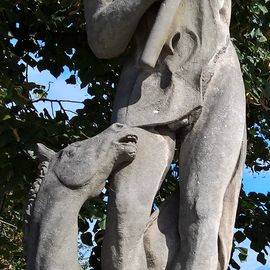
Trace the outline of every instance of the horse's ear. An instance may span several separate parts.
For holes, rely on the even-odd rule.
[[[37,143],[37,155],[41,162],[42,161],[49,161],[56,153],[52,150],[48,148],[44,145],[40,143]]]

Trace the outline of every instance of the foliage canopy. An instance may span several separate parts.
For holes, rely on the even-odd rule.
[[[24,264],[21,241],[22,237],[22,211],[30,184],[35,178],[38,163],[34,154],[35,144],[41,142],[53,149],[57,150],[72,142],[97,134],[109,125],[112,101],[124,56],[108,61],[96,59],[87,46],[82,4],[80,0],[1,0],[0,5],[0,169],[1,180],[0,189],[0,269],[22,269]],[[241,64],[246,88],[247,106],[248,152],[246,165],[256,172],[270,170],[270,153],[269,149],[270,131],[270,0],[248,0],[244,1],[234,0],[231,27],[232,39],[237,49]],[[244,261],[248,252],[240,243],[247,238],[251,241],[251,246],[258,254],[257,260],[265,265],[267,252],[266,248],[270,243],[270,194],[258,194],[254,192],[246,194],[242,189],[236,225],[235,248],[240,252],[239,257]],[[81,88],[86,87],[91,98],[83,100],[83,109],[78,110],[76,115],[70,119],[60,100],[47,100],[47,87],[28,80],[28,66],[40,70],[47,70],[57,78],[67,68],[72,75],[65,81],[69,84],[80,83]],[[99,198],[83,207],[79,221],[82,243],[92,247],[89,263],[95,270],[100,268],[100,249],[103,237],[106,196],[105,192]],[[156,204],[176,187],[177,171],[171,171],[156,198]],[[39,102],[58,103],[60,107],[53,118],[46,109],[39,114],[34,105]],[[97,219],[92,233],[88,231],[89,225],[85,218],[93,216]],[[231,268],[241,269],[232,259]]]

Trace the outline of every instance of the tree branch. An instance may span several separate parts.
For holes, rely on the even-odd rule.
[[[17,226],[14,225],[4,221],[0,219],[0,223],[1,223],[8,226],[13,228],[16,229],[17,229]]]
[[[49,99],[45,98],[40,98],[40,99],[29,101],[31,103],[35,103],[43,101],[44,102],[53,102],[60,103],[58,102],[71,103],[80,104],[84,104],[84,103],[80,101],[66,100]]]

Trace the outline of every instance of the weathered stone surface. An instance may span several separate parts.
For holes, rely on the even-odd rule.
[[[73,144],[57,153],[40,145],[39,150],[42,161],[41,173],[31,192],[26,231],[28,269],[79,269],[76,252],[77,218],[80,207],[86,199],[100,194],[109,175],[111,188],[108,205],[107,226],[102,252],[102,266],[104,270],[159,270],[163,269],[186,270],[227,270],[230,256],[234,223],[245,155],[245,93],[239,63],[229,35],[231,0],[165,0],[161,3],[155,0],[84,0],[89,46],[99,58],[111,58],[120,55],[130,45],[130,53],[122,72],[115,101],[112,121],[130,125],[132,130],[118,123],[96,137]],[[175,154],[176,141],[179,146],[180,188],[158,211],[151,214],[153,200],[169,168]]]
[[[78,227],[77,223],[79,211],[82,205],[87,199],[92,198],[100,194],[105,185],[105,181],[114,170],[129,163],[135,158],[137,138],[133,130],[121,124],[115,124],[95,137],[82,141],[71,144],[59,152],[56,153],[42,145],[38,144],[38,152],[42,162],[40,174],[31,191],[29,202],[26,212],[25,237],[27,266],[27,270],[39,270],[44,269],[48,270],[81,269],[78,262],[77,255],[77,239]]]
[[[124,123],[137,128],[139,140],[136,160],[128,166],[116,172],[110,182],[116,193],[111,193],[109,199],[107,229],[103,249],[102,265],[105,270],[171,269],[192,270],[226,270],[230,256],[233,228],[241,180],[241,173],[245,157],[245,92],[237,56],[230,40],[229,29],[231,6],[231,0],[186,0],[178,1],[164,0],[160,7],[160,1],[150,0],[84,0],[89,46],[99,58],[111,58],[120,55],[130,45],[130,53],[121,75],[114,104],[113,121]],[[150,213],[153,200],[168,169],[174,154],[176,140],[180,146],[179,160],[181,181],[176,208],[165,206],[149,228]],[[161,41],[162,47],[161,53],[156,48]],[[171,230],[177,237],[171,237],[168,233]],[[144,61],[148,56],[152,61]],[[176,8],[172,13],[174,3]],[[147,63],[150,68],[141,62]]]

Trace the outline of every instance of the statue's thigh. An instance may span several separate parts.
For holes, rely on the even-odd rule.
[[[214,78],[204,98],[204,102],[201,114],[198,120],[192,129],[183,141],[180,152],[180,174],[181,180],[180,203],[184,204],[187,212],[192,209],[195,209],[197,216],[206,217],[221,215],[224,195],[236,168],[244,135],[245,125],[245,102],[244,89],[241,80],[231,80],[227,74],[222,77]]]
[[[136,128],[135,131],[138,137],[138,147],[136,157],[134,161],[114,174],[112,181],[112,187],[114,191],[117,207],[124,208],[131,208],[134,212],[134,208],[143,206],[149,216],[149,207],[151,207],[155,195],[168,170],[174,155],[175,143],[174,134],[169,133],[169,131],[163,132],[162,131],[158,132],[153,129],[149,131],[141,128]]]

